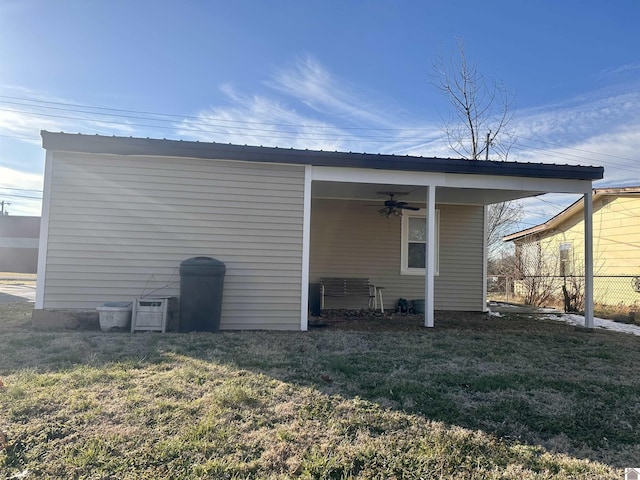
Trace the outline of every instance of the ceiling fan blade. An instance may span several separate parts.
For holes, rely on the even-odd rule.
[[[405,209],[413,211],[417,211],[421,209],[418,207],[410,206],[406,204],[403,205],[397,205],[397,208]]]

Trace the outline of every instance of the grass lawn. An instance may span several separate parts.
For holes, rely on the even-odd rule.
[[[214,334],[105,333],[97,331],[35,332],[30,327],[30,304],[0,305],[0,432],[0,476],[20,478],[155,479],[227,478],[408,479],[622,479],[625,466],[637,466],[640,461],[640,337],[603,331],[588,332],[560,323],[517,316],[496,318],[470,314],[436,315],[436,329],[425,329],[410,320],[331,320],[328,327],[307,332],[225,332]]]

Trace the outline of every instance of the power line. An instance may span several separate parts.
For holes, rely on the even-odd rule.
[[[27,140],[31,140],[38,141],[41,139],[37,137],[25,137],[12,135],[8,135],[0,134],[0,137],[7,138],[18,139]]]
[[[634,161],[633,159],[616,155],[598,152],[582,149],[574,147],[567,147],[561,144],[554,142],[538,139],[533,138],[520,135],[516,135],[516,137],[521,138],[527,139],[533,141],[547,144],[556,146],[562,148],[569,148],[573,150],[596,155],[605,156],[613,158],[617,158],[623,160]]]
[[[34,189],[30,189],[16,188],[8,186],[0,186],[0,189],[7,190],[17,191],[34,192],[43,193],[43,190]]]
[[[48,109],[85,115],[102,116],[138,120],[145,120],[157,123],[165,123],[188,119],[198,120],[188,124],[192,126],[201,126],[211,130],[171,124],[171,126],[154,124],[124,122],[105,119],[98,119],[76,116],[58,115],[11,109],[0,109],[4,111],[80,121],[91,121],[131,127],[178,130],[216,135],[240,135],[250,132],[262,132],[268,135],[250,134],[255,138],[306,140],[316,141],[321,140],[363,141],[375,143],[385,143],[402,140],[411,135],[419,135],[431,132],[441,132],[441,130],[422,128],[388,128],[358,127],[261,122],[245,120],[237,120],[212,117],[211,122],[203,121],[202,116],[183,115],[116,108],[50,101],[4,95],[0,95],[0,103],[16,105],[39,109]],[[540,151],[549,157],[563,159],[572,158],[582,161],[596,162],[600,160],[583,155],[542,148],[532,145],[515,143],[512,147],[515,151],[527,149]],[[566,146],[554,142],[523,136],[518,136],[532,141],[557,146],[564,149],[591,155],[603,156],[633,162],[630,158]],[[276,130],[246,127],[242,125],[257,125],[295,129],[314,129],[323,130],[327,133],[303,131],[299,133],[293,130]],[[397,132],[403,134],[398,136],[337,133],[330,133],[330,129],[334,131],[373,132]],[[627,165],[608,161],[607,164],[611,164],[617,168],[636,173],[640,170]],[[4,135],[0,137],[28,140],[38,140],[34,138]],[[219,124],[214,122],[231,123],[236,125]],[[79,109],[101,110],[97,111],[77,110]]]
[[[25,98],[0,95],[1,98],[31,102],[37,104],[33,105],[20,103],[9,101],[2,101],[2,103],[14,104],[39,108],[49,108],[80,113],[84,113],[106,115],[129,118],[143,119],[148,120],[148,117],[140,117],[116,114],[82,111],[71,109],[67,109],[56,107],[49,107],[41,105],[37,105],[39,103],[69,107],[85,108],[99,110],[165,117],[173,117],[179,119],[190,118],[188,119],[202,120],[202,116],[153,112],[123,109],[58,102],[40,100]],[[412,128],[390,128],[368,127],[357,127],[322,125],[307,125],[283,123],[262,122],[243,120],[236,120],[214,117],[213,120],[232,123],[247,124],[300,128],[334,129],[349,130],[380,131],[401,131],[440,132],[440,129]],[[170,121],[163,119],[156,119],[160,121]]]
[[[42,200],[42,197],[29,196],[25,195],[9,194],[3,193],[2,196],[9,197],[24,198],[33,199]]]
[[[255,138],[272,138],[304,140],[332,140],[336,139],[351,140],[359,140],[366,139],[367,142],[384,143],[389,143],[389,141],[397,141],[403,139],[398,137],[393,137],[323,133],[317,134],[309,132],[305,132],[291,136],[285,135],[297,133],[293,131],[284,132],[259,129],[242,128],[242,131],[234,132],[215,130],[208,131],[206,130],[173,125],[169,126],[163,125],[132,123],[125,123],[118,121],[102,119],[98,120],[62,115],[51,114],[10,109],[0,109],[0,111],[4,111],[71,120],[93,121],[121,126],[140,127],[157,129],[191,131],[191,132],[234,135],[239,135],[247,131],[271,132],[271,135],[257,135],[252,133],[251,136]],[[200,123],[200,125],[207,127],[230,129],[237,129],[241,128]],[[146,119],[154,121],[168,121],[162,120]],[[298,128],[308,128],[302,125]]]
[[[532,145],[522,144],[512,146],[512,150],[523,150],[526,148],[530,149],[529,152],[533,151],[544,152],[540,154],[549,157],[563,159],[567,160],[567,157],[583,161],[598,162],[598,160],[593,158],[573,154],[566,152],[557,152],[557,150],[540,148]],[[611,165],[619,169],[636,173],[640,171],[639,167],[634,167],[624,164],[622,164],[608,160],[607,164]]]

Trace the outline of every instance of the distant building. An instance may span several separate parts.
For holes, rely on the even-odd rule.
[[[0,215],[0,272],[31,273],[37,273],[38,250],[40,229],[40,217],[30,216],[18,216]]]
[[[593,251],[594,273],[594,299],[596,303],[607,305],[640,305],[640,186],[593,189]],[[525,279],[540,277],[557,278],[555,285],[542,282],[538,285],[554,287],[556,296],[560,296],[563,279],[582,276],[584,267],[584,203],[579,200],[545,223],[508,235],[502,240],[514,242],[520,272]],[[524,284],[526,280],[516,281],[515,289]]]

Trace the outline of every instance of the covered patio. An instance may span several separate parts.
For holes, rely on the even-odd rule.
[[[384,288],[385,307],[394,310],[397,298],[425,298],[424,327],[435,327],[435,310],[486,311],[486,270],[487,260],[486,210],[490,204],[550,193],[582,194],[585,205],[585,277],[591,280],[593,267],[591,208],[592,180],[601,176],[602,169],[587,167],[491,162],[476,162],[475,172],[469,161],[449,160],[444,172],[405,171],[400,157],[397,162],[398,170],[353,168],[322,166],[306,166],[305,196],[302,304],[302,330],[308,329],[308,286],[326,277],[366,277],[375,285]],[[425,222],[419,236],[424,235],[424,258],[422,268],[407,268],[408,217],[412,223]],[[393,193],[397,199],[417,207],[418,211],[402,210],[399,215],[380,215],[380,211],[389,193]],[[586,327],[593,327],[593,304],[592,281],[585,284],[586,312]],[[465,173],[455,172],[460,162],[465,162]]]

